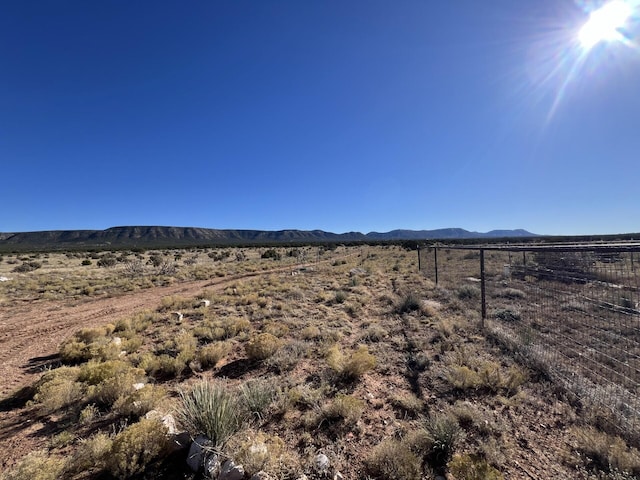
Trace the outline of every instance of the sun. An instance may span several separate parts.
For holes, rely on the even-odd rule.
[[[589,19],[581,29],[579,33],[579,39],[581,44],[584,49],[588,50],[600,42],[605,41],[620,40],[624,38],[619,29],[626,23],[632,13],[632,7],[627,3],[621,0],[613,0],[591,13]]]

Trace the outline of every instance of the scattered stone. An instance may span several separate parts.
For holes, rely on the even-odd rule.
[[[328,470],[330,462],[329,461],[328,457],[324,454],[317,454],[314,460],[316,470],[320,472],[325,472]]]
[[[177,311],[173,312],[171,312],[171,318],[174,320],[178,321],[182,321],[184,317],[182,313]]]
[[[204,299],[199,302],[199,306],[205,308],[210,306],[210,300]]]
[[[11,280],[10,278],[2,276],[0,276],[0,282],[6,282]]]
[[[200,435],[195,438],[190,447],[187,458],[187,463],[190,469],[195,472],[198,472],[204,463],[206,452],[206,448],[211,446],[211,442],[205,435]]]
[[[135,383],[134,385],[133,383],[133,387],[135,390],[139,390],[145,387],[145,383]]]
[[[296,480],[308,480],[308,478],[305,474],[301,474]]]
[[[363,275],[367,274],[367,272],[365,269],[359,268],[354,268],[349,271],[350,276]]]
[[[242,465],[236,465],[232,460],[228,460],[223,463],[218,479],[219,480],[242,480],[244,477],[244,469]]]
[[[344,476],[338,471],[337,470],[333,477],[333,480],[344,480]]]
[[[122,343],[122,339],[119,337],[113,337],[112,339],[112,343],[114,343],[116,345],[121,345]]]

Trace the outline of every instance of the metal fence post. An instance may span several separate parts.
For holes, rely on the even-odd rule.
[[[480,249],[480,265],[481,287],[481,303],[482,321],[481,325],[483,329],[485,327],[486,311],[486,289],[485,274],[484,253],[484,249]]]
[[[438,285],[438,272],[437,253],[437,247],[434,247],[434,262],[435,268],[434,266],[435,276],[435,284]]]

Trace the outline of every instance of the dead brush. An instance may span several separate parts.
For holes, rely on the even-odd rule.
[[[619,437],[602,432],[592,427],[574,427],[571,431],[574,440],[574,449],[579,455],[580,460],[586,467],[606,472],[620,472],[632,475],[636,478],[640,475],[640,452],[637,448],[630,447]]]

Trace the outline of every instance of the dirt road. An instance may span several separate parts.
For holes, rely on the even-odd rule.
[[[262,275],[291,271],[292,266],[199,281],[190,281],[163,287],[150,288],[109,298],[101,298],[70,302],[66,300],[55,301],[43,300],[3,306],[0,313],[0,399],[35,380],[46,363],[47,358],[55,354],[61,342],[81,328],[103,325],[107,323],[114,323],[137,312],[158,307],[162,298],[171,295],[191,297],[201,293],[203,289],[222,289],[239,280]]]

